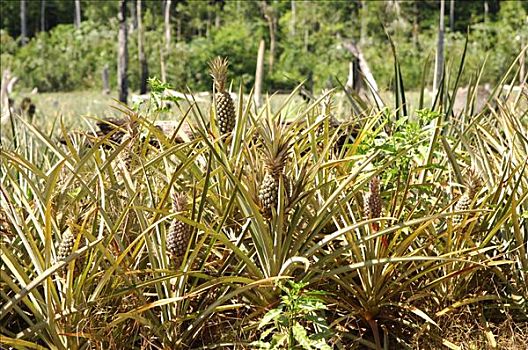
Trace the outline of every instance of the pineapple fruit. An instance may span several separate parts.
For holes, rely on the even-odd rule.
[[[279,184],[282,179],[286,194],[288,198],[290,184],[284,173],[284,169],[289,155],[290,147],[289,139],[283,136],[280,131],[280,126],[275,125],[273,131],[269,130],[269,133],[263,132],[262,136],[264,140],[263,145],[263,156],[265,175],[258,192],[258,196],[263,214],[266,218],[270,218],[272,213],[272,209],[277,208],[279,196]]]
[[[376,176],[370,180],[369,185],[369,191],[364,197],[364,208],[367,219],[378,218],[381,214],[381,208],[380,185],[380,179]],[[374,223],[376,227],[375,228],[376,232],[379,229],[378,224]]]
[[[191,228],[185,223],[175,218],[171,223],[167,237],[167,249],[170,257],[174,262],[177,269],[181,266],[191,235]],[[173,198],[172,208],[174,212],[185,212],[187,205],[187,199],[185,193],[178,192],[178,193],[173,194]]]
[[[65,232],[59,245],[57,256],[57,261],[60,261],[66,259],[72,252],[75,240],[75,236],[71,231],[70,229],[69,229],[65,231]]]
[[[210,62],[210,73],[214,81],[216,108],[216,122],[221,134],[225,134],[229,133],[234,129],[236,118],[235,110],[233,101],[228,91],[225,90],[227,77],[228,61],[226,58],[217,57]]]
[[[380,193],[380,179],[376,176],[370,180],[369,185],[369,191],[364,197],[364,209],[367,219],[377,218],[381,217],[382,205]],[[375,222],[371,223],[371,227],[374,232],[379,231],[379,222]],[[384,247],[388,247],[388,241],[386,237],[382,235],[381,240]]]
[[[67,227],[63,234],[58,246],[56,258],[55,262],[63,261],[67,258],[72,254],[76,239],[78,234],[82,236],[82,234],[79,229],[78,223],[81,217],[75,219],[71,218],[67,219]],[[83,257],[79,257],[75,259],[73,272],[76,276],[82,268],[85,261]],[[64,277],[66,276],[68,269],[65,269],[59,272],[59,276]]]
[[[463,211],[470,210],[473,202],[477,194],[481,187],[481,182],[478,176],[473,170],[469,170],[466,176],[466,189],[463,194],[458,200],[454,208],[454,211]],[[456,215],[453,219],[453,224],[457,225],[461,223],[464,219],[464,215]]]

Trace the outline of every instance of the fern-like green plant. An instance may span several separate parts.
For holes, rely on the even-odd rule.
[[[327,308],[324,301],[321,297],[325,293],[321,291],[311,290],[303,290],[307,285],[306,283],[287,280],[286,283],[278,282],[277,285],[283,293],[281,300],[278,306],[268,311],[262,318],[259,323],[258,328],[260,332],[260,340],[252,343],[255,348],[268,349],[320,349],[327,350],[331,349],[329,342],[332,336],[332,333],[323,314]]]

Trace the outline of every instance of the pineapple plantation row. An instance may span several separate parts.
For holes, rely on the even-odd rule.
[[[281,106],[272,108],[269,101],[257,110],[250,93],[245,99],[241,87],[235,102],[226,91],[226,60],[212,61],[216,95],[207,111],[191,100],[176,105],[181,116],[173,133],[165,134],[156,125],[158,96],[134,110],[119,104],[124,122],[97,138],[92,131],[74,134],[64,128],[60,120],[50,128],[41,119],[29,124],[23,117],[12,116],[10,125],[2,127],[1,180],[1,290],[0,331],[2,344],[17,349],[397,349],[482,349],[487,348],[524,349],[528,336],[528,175],[528,121],[526,95],[510,96],[501,86],[517,79],[515,72],[508,73],[482,113],[468,113],[455,117],[451,111],[456,82],[450,82],[448,73],[432,107],[407,111],[402,81],[395,90],[396,108],[374,106],[355,94],[346,94],[349,112],[335,115],[336,90],[328,91],[307,104],[294,101],[295,91]],[[496,329],[507,321],[511,332]],[[178,136],[184,128],[188,130],[184,138]]]

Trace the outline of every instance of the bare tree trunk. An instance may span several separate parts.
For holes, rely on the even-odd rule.
[[[18,77],[11,75],[10,69],[5,69],[2,73],[2,77],[0,85],[0,106],[2,107],[1,114],[9,113],[9,106],[10,108],[9,100],[9,96],[12,91],[13,87],[18,80]]]
[[[305,52],[308,52],[309,40],[309,30],[305,25],[304,32],[304,44],[303,48]]]
[[[346,85],[345,86],[347,92],[353,92],[358,93],[362,90],[363,86],[361,78],[360,63],[358,58],[354,57],[349,63],[349,73]],[[374,82],[375,86],[377,84]]]
[[[454,32],[455,20],[455,0],[450,0],[450,14],[449,19],[450,31],[453,32]]]
[[[360,3],[360,33],[360,45],[362,45],[366,42],[367,34],[367,15],[368,11],[367,6],[367,1],[363,0],[361,0]]]
[[[487,22],[488,18],[489,9],[489,5],[487,0],[484,0],[484,22]]]
[[[165,48],[161,55],[161,78],[163,82],[167,82],[166,65],[166,57],[168,57],[170,52],[171,38],[170,14],[172,0],[166,0],[165,4],[164,19],[164,28]]]
[[[268,26],[270,39],[269,58],[269,73],[271,74],[273,70],[275,53],[276,43],[277,20],[276,16],[275,11],[272,7],[265,2],[267,1],[261,1],[260,4],[262,12],[267,22]]]
[[[147,94],[148,66],[144,50],[144,30],[142,20],[142,0],[137,0],[136,5],[137,9],[136,11],[138,24],[137,28],[138,34],[138,52],[140,68],[140,85],[139,94]]]
[[[137,30],[138,26],[137,7],[137,2],[141,0],[136,0],[135,3],[133,1],[130,8],[132,22],[131,25],[131,29],[134,30],[132,31]]]
[[[181,18],[177,18],[176,22],[177,26],[177,40],[179,43],[182,39],[182,23]]]
[[[359,69],[355,71],[359,71],[361,74],[368,85],[376,102],[379,106],[383,106],[384,104],[379,95],[378,86],[372,73],[363,54],[361,49],[356,45],[352,43],[344,43],[343,46],[357,58]]]
[[[165,36],[164,34],[165,40],[165,46],[166,50],[169,50],[171,42],[171,33],[170,16],[170,12],[171,8],[172,0],[166,0],[166,3],[164,15]]]
[[[166,68],[164,56],[164,49],[162,48],[161,47],[159,52],[160,56],[160,70],[161,78],[163,82],[166,82]]]
[[[46,0],[41,0],[40,3],[41,7],[40,8],[40,29],[41,31],[45,31],[46,30],[45,26],[46,20],[45,22],[45,18]]]
[[[215,13],[215,28],[220,28],[221,20],[220,16],[218,11],[216,12]]]
[[[77,29],[80,27],[81,19],[81,5],[80,0],[75,0],[75,9],[74,24]]]
[[[391,3],[394,12],[397,18],[400,18],[401,9],[400,8],[399,0],[392,0],[392,5]]]
[[[103,92],[106,96],[107,95],[110,93],[109,74],[109,68],[108,64],[104,64],[106,65],[103,67],[102,76],[103,88]]]
[[[433,93],[436,94],[438,87],[443,75],[444,57],[444,18],[445,0],[440,0],[440,17],[438,33],[438,39],[436,56],[435,63],[435,74],[433,84]]]
[[[525,74],[526,58],[526,53],[523,53],[520,60],[520,67],[519,80],[519,84],[522,85],[525,81],[526,77],[525,79],[526,73]]]
[[[526,58],[528,54],[527,35],[525,32],[521,34],[521,54],[519,62],[520,67],[519,76],[519,84],[522,86],[527,83],[526,79],[528,79],[528,76],[526,70]],[[526,18],[525,22],[527,26],[528,24],[528,18]]]
[[[211,20],[212,22],[211,17],[212,16],[210,8],[208,6],[207,11],[206,29],[206,37],[209,37],[210,34]]]
[[[20,10],[21,30],[21,44],[24,45],[27,43],[27,27],[26,6],[26,0],[20,0]]]
[[[295,35],[296,28],[296,5],[295,0],[291,0],[291,16],[290,29],[290,33],[292,36]]]
[[[350,61],[349,64],[349,72],[347,81],[345,87],[347,91],[351,91],[353,90],[354,80],[354,65],[352,61]]]
[[[419,42],[418,38],[419,32],[419,13],[418,9],[417,4],[416,2],[413,2],[413,13],[414,11],[413,18],[412,38],[413,43],[415,47],[418,47]]]
[[[222,10],[223,12],[223,5],[220,3],[217,4],[219,5],[215,5],[219,7],[216,11],[215,9],[215,28],[220,28],[221,23],[221,19],[220,14]]]
[[[12,116],[13,112],[13,101],[8,97],[11,93],[14,86],[18,80],[18,77],[15,76],[13,77],[8,69],[3,71],[0,86],[0,125],[6,124]],[[0,136],[0,146],[2,143],[2,139]]]
[[[127,70],[128,62],[127,37],[126,8],[127,0],[120,0],[120,5],[118,15],[119,28],[118,41],[119,48],[118,49],[118,61],[117,78],[119,101],[127,104],[128,90]]]
[[[270,43],[269,64],[269,73],[271,74],[273,70],[274,64],[274,60],[276,48],[276,34],[277,20],[274,15],[269,22],[270,30]]]
[[[262,105],[262,86],[264,70],[264,64],[265,46],[265,42],[262,38],[259,45],[257,60],[256,72],[255,77],[255,104],[258,109]]]

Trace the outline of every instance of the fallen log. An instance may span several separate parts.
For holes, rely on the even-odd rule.
[[[127,134],[131,134],[136,127],[137,123],[127,118],[109,118],[103,120],[97,121],[96,125],[98,129],[95,133],[91,132],[74,132],[67,134],[71,141],[80,135],[87,137],[85,146],[91,146],[101,138],[108,138],[109,143],[118,144],[122,143]],[[152,125],[168,139],[174,140],[177,144],[191,141],[195,138],[191,127],[187,122],[181,123],[177,121],[155,121]],[[148,133],[149,137],[148,142],[155,147],[159,148],[159,142],[154,134],[146,132],[141,138],[145,141]],[[67,143],[66,138],[60,138],[59,141],[62,145]]]

